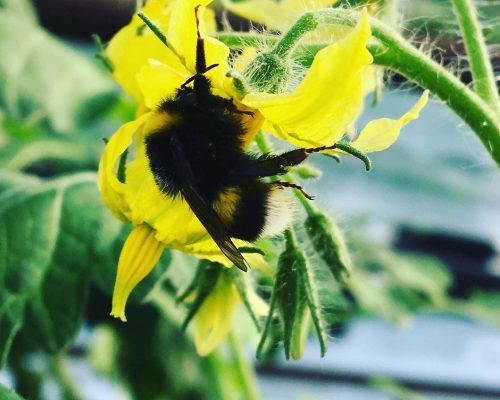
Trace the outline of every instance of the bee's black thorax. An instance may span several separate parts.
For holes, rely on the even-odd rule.
[[[245,161],[248,157],[243,151],[243,145],[242,138],[245,133],[240,115],[230,100],[211,94],[209,80],[203,76],[199,76],[195,80],[194,88],[185,87],[178,90],[175,98],[162,102],[156,112],[163,113],[173,116],[172,121],[156,131],[148,134],[146,141],[146,151],[154,177],[161,190],[170,195],[178,195],[180,187],[173,159],[169,154],[172,148],[172,140],[178,142],[183,150],[185,158],[189,161],[197,181],[195,183],[206,197],[207,201],[213,201],[215,197],[227,183],[230,170]]]

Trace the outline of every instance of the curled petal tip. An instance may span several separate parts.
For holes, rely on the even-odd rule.
[[[115,318],[119,318],[122,322],[127,322],[126,316],[125,316],[124,312],[118,312],[114,310],[112,310],[109,314]]]

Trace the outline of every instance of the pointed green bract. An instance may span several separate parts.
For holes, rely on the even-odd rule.
[[[340,230],[326,214],[319,212],[315,212],[307,216],[305,223],[307,233],[315,250],[329,268],[335,278],[339,281],[343,281],[351,269],[351,260],[342,234]]]
[[[261,328],[260,322],[253,308],[250,300],[248,295],[249,291],[249,284],[248,279],[250,279],[250,274],[243,274],[238,270],[234,268],[229,271],[231,274],[234,283],[240,297],[255,326],[258,332],[262,331]]]
[[[196,290],[195,298],[189,307],[189,310],[182,325],[183,329],[186,329],[188,325],[214,288],[224,267],[223,265],[205,260],[201,260],[198,266],[198,270],[193,280],[188,289],[182,296],[184,299]]]

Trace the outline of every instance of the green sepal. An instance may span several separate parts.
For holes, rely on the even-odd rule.
[[[292,354],[297,355],[296,349],[292,349],[292,343],[297,343],[297,338],[293,340],[295,335],[300,335],[302,330],[300,324],[305,310],[306,302],[303,284],[302,285],[301,278],[305,258],[294,242],[291,231],[286,231],[286,247],[284,251],[280,256],[278,262],[278,268],[274,290],[276,298],[276,303],[283,326],[284,332],[284,347],[286,359],[289,359]]]
[[[266,346],[268,336],[271,334],[272,337],[272,331],[273,325],[272,325],[274,317],[274,313],[276,306],[276,300],[275,291],[273,291],[270,302],[269,307],[269,311],[267,316],[266,321],[257,349],[256,354],[257,358],[262,358],[263,354],[267,352]]]
[[[272,326],[273,317],[277,309],[283,328],[283,334],[285,353],[286,358],[298,359],[302,357],[311,320],[319,338],[322,358],[326,352],[327,340],[321,313],[321,307],[314,280],[314,276],[311,272],[306,258],[296,242],[294,232],[289,230],[285,232],[286,242],[286,248],[280,256],[278,262],[278,269],[266,324],[257,349],[257,358],[261,357]]]
[[[315,211],[309,214],[305,222],[306,231],[315,250],[322,260],[326,263],[336,280],[343,281],[349,275],[351,268],[351,261],[344,238],[340,230],[334,222],[325,214],[321,212]]]
[[[327,350],[327,338],[325,326],[321,313],[321,305],[314,280],[314,276],[306,259],[306,262],[302,271],[302,281],[304,285],[304,291],[306,295],[307,306],[320,344],[320,354],[322,358],[325,355]]]
[[[119,162],[117,170],[117,178],[121,183],[125,183],[126,181],[126,164],[128,156],[128,147],[121,155],[119,159]]]
[[[266,256],[266,254],[264,251],[257,247],[249,246],[243,246],[238,248],[238,250],[243,254],[258,254],[264,256]]]
[[[366,170],[369,171],[371,170],[371,161],[367,155],[363,152],[346,143],[338,142],[335,147],[361,160],[365,165]]]
[[[144,13],[140,12],[136,14],[149,28],[162,43],[168,47],[167,37],[166,37],[158,26],[147,16]]]
[[[322,173],[322,171],[316,168],[309,165],[304,165],[297,167],[292,170],[293,174],[294,174],[301,179],[315,179],[321,177]]]
[[[105,46],[102,42],[101,37],[97,34],[93,33],[91,36],[98,51],[95,56],[97,59],[101,61],[104,66],[110,73],[114,73],[114,64],[106,54]]]
[[[198,270],[192,282],[186,291],[181,297],[185,298],[196,290],[196,296],[192,303],[191,303],[187,314],[182,325],[182,329],[185,330],[204,302],[216,285],[221,273],[225,267],[222,264],[205,260],[201,260],[198,265]]]
[[[231,276],[240,297],[255,326],[259,334],[261,330],[261,325],[259,320],[252,307],[247,294],[249,290],[251,290],[249,281],[248,280],[250,276],[249,274],[242,274],[238,269],[232,268],[227,271]]]
[[[271,93],[280,93],[284,91],[287,85],[291,67],[290,61],[280,57],[272,53],[260,53],[248,64],[243,72],[243,75],[246,79],[251,87],[252,91],[266,92]]]
[[[338,163],[342,162],[341,161],[341,159],[337,154],[321,153],[320,153],[320,154],[328,157],[333,159]]]
[[[238,92],[242,95],[246,95],[248,92],[247,86],[245,82],[245,79],[243,75],[236,71],[233,70],[228,72],[226,76],[232,79],[234,87],[235,87]]]

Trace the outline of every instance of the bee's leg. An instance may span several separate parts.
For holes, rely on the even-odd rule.
[[[188,79],[181,85],[181,89],[185,89],[188,84],[192,82],[196,79],[198,75],[202,74],[202,73],[198,73],[192,76]],[[205,68],[206,69],[202,72],[205,73],[218,66],[220,65],[218,64],[213,64],[209,66]]]
[[[331,150],[335,148],[336,144],[329,146],[324,146],[312,148],[301,148],[286,152],[280,155],[265,155],[242,167],[231,173],[239,176],[250,177],[267,177],[286,173],[288,169],[301,163],[312,154],[326,150]]]
[[[276,185],[282,187],[292,188],[300,191],[302,195],[308,199],[309,200],[314,200],[314,197],[309,195],[300,185],[284,181],[276,181],[278,182],[273,182],[270,184]]]

